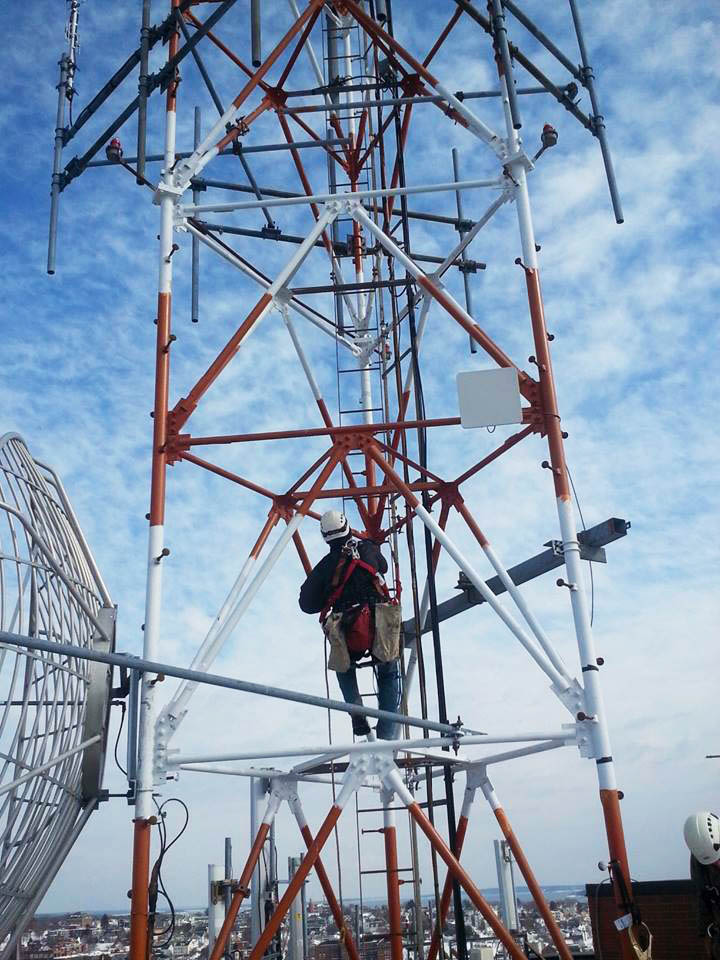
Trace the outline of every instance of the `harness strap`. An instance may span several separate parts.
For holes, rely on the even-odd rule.
[[[323,624],[335,604],[340,597],[350,577],[356,568],[364,569],[373,578],[375,586],[379,594],[387,599],[389,598],[389,590],[375,569],[371,565],[356,557],[351,557],[343,573],[342,581],[338,583],[340,576],[340,562],[336,568],[331,585],[337,584],[328,598],[318,620]]]

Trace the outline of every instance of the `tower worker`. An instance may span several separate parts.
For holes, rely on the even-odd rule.
[[[336,510],[328,510],[321,517],[321,533],[330,550],[312,570],[300,589],[299,604],[302,611],[309,614],[317,613],[330,646],[328,667],[337,673],[338,682],[345,702],[362,705],[357,679],[357,663],[370,656],[376,678],[379,709],[397,713],[400,702],[400,673],[399,669],[401,614],[399,603],[391,600],[382,576],[389,568],[378,544],[370,539],[353,538],[346,515]],[[397,723],[383,719],[378,721],[376,732],[378,739],[397,739]],[[352,727],[354,735],[372,738],[366,715],[352,715]]]
[[[696,885],[698,896],[698,934],[704,940],[706,955],[713,960],[720,960],[720,818],[709,811],[700,811],[687,818],[684,827],[684,839],[691,853],[690,866],[691,878]]]

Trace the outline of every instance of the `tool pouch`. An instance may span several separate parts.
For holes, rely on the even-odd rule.
[[[400,603],[377,603],[374,608],[375,614],[375,636],[372,651],[373,658],[381,662],[387,662],[395,660],[400,656],[400,646],[402,623],[402,613]]]
[[[341,623],[343,613],[329,613],[323,624],[323,629],[328,641],[330,648],[328,660],[328,668],[336,672],[343,673],[350,669],[351,660]]]

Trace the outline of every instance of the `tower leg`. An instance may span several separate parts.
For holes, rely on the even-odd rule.
[[[394,812],[391,807],[393,793],[386,790],[382,794],[384,834],[388,904],[388,910],[391,956],[392,960],[403,960],[403,943],[397,849],[396,829]]]

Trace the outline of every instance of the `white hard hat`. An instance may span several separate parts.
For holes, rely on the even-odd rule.
[[[349,533],[349,524],[345,515],[339,511],[335,510],[329,510],[324,513],[321,518],[321,531],[324,539],[327,542],[344,537]]]
[[[712,864],[720,860],[720,818],[709,811],[701,811],[688,817],[684,826],[684,838],[687,845],[693,855],[701,864],[706,865]]]

